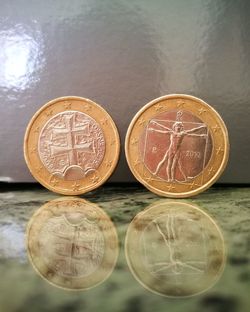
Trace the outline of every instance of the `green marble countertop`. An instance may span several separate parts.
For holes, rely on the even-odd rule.
[[[36,211],[48,201],[61,197],[37,186],[10,188],[3,188],[0,193],[0,310],[5,312],[14,311],[22,312],[35,311],[120,311],[146,311],[180,311],[191,312],[211,311],[242,312],[249,311],[250,301],[250,187],[214,187],[196,197],[179,201],[194,204],[214,219],[223,234],[227,252],[227,257],[225,269],[221,277],[213,287],[199,295],[186,298],[167,298],[151,292],[140,285],[130,272],[124,255],[124,238],[129,224],[135,215],[160,199],[158,196],[137,185],[123,185],[121,186],[105,186],[82,197],[102,208],[111,218],[117,230],[119,241],[119,255],[115,269],[108,279],[100,285],[89,290],[73,292],[54,287],[36,273],[28,259],[25,246],[25,229],[29,220]],[[166,201],[176,201],[172,199],[166,199]]]

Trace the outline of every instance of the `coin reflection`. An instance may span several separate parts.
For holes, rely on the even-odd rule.
[[[173,297],[182,297],[195,295],[206,290],[215,284],[223,271],[225,263],[225,250],[223,237],[219,228],[213,219],[207,214],[197,207],[183,202],[171,202],[163,200],[159,201],[137,215],[130,224],[126,235],[125,248],[127,261],[130,269],[135,278],[147,289],[158,294]]]
[[[82,199],[71,197],[64,197],[49,202],[42,206],[32,217],[27,227],[27,250],[30,261],[37,272],[49,282],[56,286],[74,290],[91,288],[103,282],[112,272],[116,263],[118,252],[118,240],[116,230],[108,215],[100,208],[94,204]]]

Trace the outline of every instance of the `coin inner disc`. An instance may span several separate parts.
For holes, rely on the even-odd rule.
[[[87,276],[96,271],[100,266],[103,259],[104,251],[104,237],[97,224],[88,220],[81,212],[70,212],[67,217],[77,219],[81,221],[81,224],[75,225],[69,222],[65,215],[55,216],[49,219],[43,226],[40,231],[39,240],[40,251],[43,256],[43,259],[50,270],[54,271],[60,276],[74,278],[79,278]]]
[[[77,111],[66,111],[57,114],[47,121],[40,134],[38,145],[39,156],[42,162],[48,171],[59,178],[66,180],[75,180],[84,178],[84,177],[97,169],[100,165],[103,159],[105,152],[105,140],[104,135],[100,126],[95,120],[88,115]]]
[[[141,136],[139,142],[139,150],[141,159],[149,171],[154,175],[156,179],[164,180],[170,182],[188,182],[200,174],[204,169],[208,163],[212,153],[212,139],[207,126],[202,120],[190,112],[183,110],[172,110],[174,111],[165,112],[155,115],[150,119]]]

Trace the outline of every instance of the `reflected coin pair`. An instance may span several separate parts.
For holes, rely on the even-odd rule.
[[[144,106],[135,116],[131,122],[126,135],[125,146],[126,157],[129,167],[135,178],[151,191],[162,196],[177,198],[193,196],[209,188],[221,175],[227,163],[229,150],[228,134],[225,124],[217,112],[205,102],[193,96],[178,94],[173,94],[156,99]],[[90,100],[78,97],[62,97],[49,102],[38,111],[31,120],[27,128],[24,143],[24,153],[26,162],[32,174],[39,182],[52,191],[67,195],[79,195],[95,189],[104,183],[111,175],[115,169],[119,158],[120,148],[119,134],[114,122],[107,112],[99,105]]]
[[[131,272],[138,282],[152,292],[166,296],[175,297],[192,296],[204,291],[213,286],[222,274],[225,263],[225,249],[223,237],[219,228],[211,217],[196,206],[186,203],[161,200],[137,214],[128,227],[125,242],[125,250],[127,263]],[[31,262],[34,268],[42,277],[55,286],[73,290],[85,290],[97,286],[106,280],[114,270],[118,257],[118,239],[116,229],[109,217],[100,207],[83,199],[69,197],[54,200],[47,203],[37,210],[30,220],[26,230],[27,240],[27,251]]]

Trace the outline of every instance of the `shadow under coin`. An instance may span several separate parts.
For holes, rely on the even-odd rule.
[[[157,294],[172,297],[184,297],[196,295],[207,290],[217,282],[224,269],[226,259],[224,241],[222,234],[218,226],[210,216],[196,206],[182,202],[162,200],[153,204],[143,211],[137,214],[130,224],[127,231],[125,243],[126,258],[130,269],[137,281],[147,289]]]
[[[118,255],[118,239],[115,227],[106,213],[96,205],[82,199],[73,197],[65,197],[50,201],[37,210],[28,223],[26,233],[27,237],[26,246],[29,258],[34,268],[42,277],[55,286],[70,290],[85,290],[96,286],[100,284],[109,277],[115,266]]]

